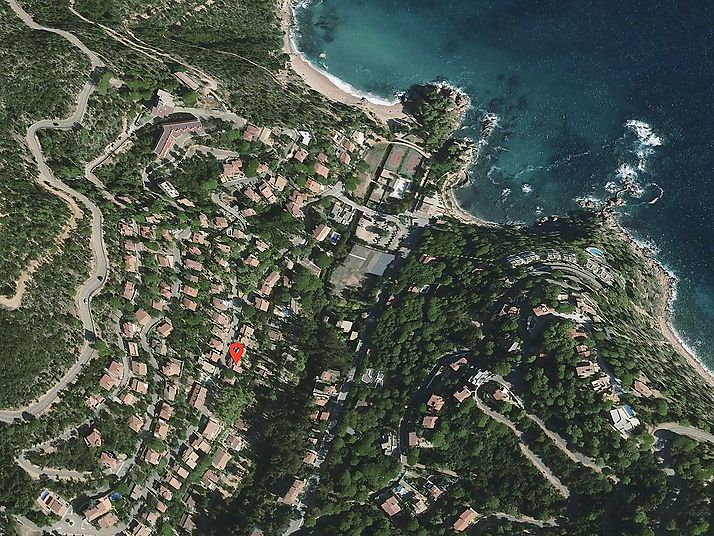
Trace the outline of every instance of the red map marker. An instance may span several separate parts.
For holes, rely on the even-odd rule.
[[[238,342],[234,342],[229,345],[229,352],[235,364],[239,364],[238,363],[244,353],[245,350],[242,344]]]

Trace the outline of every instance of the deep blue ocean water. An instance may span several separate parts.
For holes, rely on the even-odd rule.
[[[602,199],[627,178],[640,190],[622,210],[622,222],[637,238],[656,247],[659,260],[680,279],[672,322],[680,335],[708,366],[714,366],[714,137],[714,4],[706,1],[617,0],[315,0],[297,8],[295,34],[298,48],[311,62],[366,94],[388,100],[413,84],[444,80],[468,92],[473,104],[460,134],[477,139],[479,120],[487,111],[499,116],[498,127],[470,185],[457,193],[462,206],[476,215],[488,220],[528,222],[545,215],[562,214],[576,207],[577,198]]]

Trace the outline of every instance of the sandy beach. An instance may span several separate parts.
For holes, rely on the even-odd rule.
[[[456,198],[455,189],[469,181],[465,171],[463,170],[446,178],[440,194],[440,199],[445,212],[449,216],[465,224],[487,226],[497,226],[497,224],[481,219],[466,211],[460,206]]]
[[[290,58],[292,69],[304,80],[307,85],[330,100],[358,107],[380,122],[385,123],[391,119],[404,119],[408,117],[403,110],[401,104],[387,105],[378,104],[352,94],[337,85],[325,74],[308,62],[295,48],[291,38],[291,31],[293,20],[292,0],[282,0],[279,12],[284,38],[283,48]],[[698,373],[709,385],[714,386],[714,374],[705,367],[686,347],[671,326],[671,304],[675,282],[662,266],[654,259],[648,256],[641,246],[615,221],[610,222],[623,234],[637,252],[644,257],[646,262],[651,265],[665,296],[665,301],[658,317],[659,329],[676,350]],[[447,178],[440,193],[441,200],[445,213],[463,223],[488,226],[497,225],[492,222],[481,220],[463,209],[456,200],[455,191],[467,179],[464,170]]]
[[[671,309],[672,299],[676,282],[657,261],[651,260],[658,281],[664,291],[664,295],[665,301],[658,317],[658,324],[661,331],[676,350],[698,373],[710,386],[714,387],[714,374],[703,365],[682,343],[671,325],[671,317],[672,313]]]
[[[289,55],[292,69],[304,80],[307,85],[330,100],[358,107],[379,122],[384,123],[391,119],[399,119],[404,120],[408,117],[403,111],[401,103],[390,105],[377,104],[349,93],[337,85],[327,76],[306,60],[295,48],[290,36],[293,19],[292,0],[283,0],[279,12],[284,37],[283,50]]]
[[[683,343],[671,324],[672,311],[671,307],[675,289],[676,281],[657,260],[652,257],[619,223],[613,216],[608,216],[608,223],[630,243],[634,251],[642,257],[647,266],[651,268],[663,293],[663,302],[657,317],[657,326],[661,332],[672,346],[702,378],[710,386],[714,387],[714,373],[705,367],[701,362]]]

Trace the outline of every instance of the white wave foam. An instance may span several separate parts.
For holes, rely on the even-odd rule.
[[[491,166],[486,174],[487,178],[491,181],[492,184],[496,185],[498,184],[494,179],[492,176],[492,173],[497,172],[502,172],[502,170],[500,167],[493,165],[495,166]]]
[[[526,183],[522,185],[521,189],[523,192],[523,193],[527,194],[531,193],[533,189],[531,185],[527,183]]]
[[[328,72],[326,68],[322,68],[316,65],[304,54],[298,49],[296,36],[298,32],[294,23],[288,33],[292,51],[296,54],[308,65],[317,72],[325,77],[334,85],[342,91],[350,95],[359,99],[363,99],[375,105],[390,106],[400,103],[399,94],[397,94],[391,99],[383,97],[364,91],[359,90],[347,82]],[[295,8],[301,6],[300,5],[293,7],[293,21],[295,21]],[[306,7],[309,5],[310,0],[305,0]],[[322,57],[324,53],[319,56]]]
[[[509,188],[504,188],[501,193],[501,197],[504,199],[508,197],[510,195],[511,191],[511,189]]]
[[[697,360],[708,373],[713,374],[712,369],[703,362],[698,355],[697,348],[702,346],[702,341],[696,340],[692,342],[687,341],[679,332],[673,324],[673,317],[674,305],[678,298],[678,288],[680,281],[680,277],[669,267],[657,257],[660,251],[659,247],[650,239],[644,239],[636,235],[632,230],[627,228],[620,224],[621,228],[639,248],[650,254],[658,265],[667,275],[670,281],[670,293],[667,305],[667,309],[668,313],[666,323],[671,332],[680,345],[692,356]]]
[[[635,180],[627,181],[628,193],[633,197],[637,199],[641,198],[645,192],[644,187],[640,183]]]
[[[634,167],[627,163],[622,163],[618,168],[616,172],[616,177],[625,180],[631,179],[630,180],[637,178],[638,174]]]
[[[663,197],[664,191],[662,187],[655,183],[651,183],[650,185],[655,187],[660,190],[658,191],[660,192],[658,196],[652,200],[648,202],[648,204],[653,205]]]
[[[517,179],[522,175],[525,173],[529,173],[540,169],[543,169],[543,166],[540,166],[536,167],[532,165],[528,165],[528,166],[517,173],[514,178]]]
[[[306,62],[307,62],[316,70],[321,74],[326,77],[337,87],[344,92],[360,99],[364,99],[373,104],[387,106],[392,106],[400,102],[399,98],[395,95],[395,97],[391,99],[378,96],[371,93],[359,90],[350,84],[325,70],[316,66],[308,59],[304,55],[300,54]]]
[[[601,208],[604,204],[603,200],[593,195],[583,196],[574,198],[573,201],[577,204],[582,207],[591,206],[597,209]]]
[[[306,9],[311,6],[314,2],[314,0],[293,0],[293,11],[296,9]],[[322,2],[320,1],[321,2],[317,2],[318,4]]]
[[[671,332],[682,347],[700,363],[709,374],[713,373],[712,369],[700,359],[697,352],[697,348],[701,347],[703,343],[699,340],[695,340],[690,344],[679,332],[673,324],[673,317],[674,305],[678,297],[678,287],[681,279],[670,269],[660,261],[657,261],[661,268],[666,272],[670,279],[670,294],[667,306],[669,313],[668,317],[666,321]]]
[[[637,235],[629,229],[621,226],[630,239],[641,249],[651,255],[656,256],[659,254],[660,250],[659,246],[651,239],[643,238]],[[676,277],[673,271],[670,270],[660,263],[669,276],[675,279]]]
[[[654,133],[650,125],[644,121],[631,119],[631,120],[626,121],[625,126],[631,129],[636,133],[638,138],[643,145],[653,147],[659,146],[663,144],[663,140]]]
[[[613,194],[618,191],[621,187],[619,184],[613,181],[610,181],[605,184],[604,188],[607,193]]]

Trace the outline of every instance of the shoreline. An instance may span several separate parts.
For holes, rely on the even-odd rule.
[[[466,170],[462,169],[448,177],[445,180],[440,193],[442,206],[446,215],[455,219],[465,224],[482,226],[487,227],[498,227],[498,223],[485,220],[478,217],[462,208],[456,197],[456,189],[468,183],[468,178]],[[473,161],[469,158],[469,162]]]
[[[655,259],[651,259],[653,263],[656,277],[664,291],[665,300],[658,318],[658,322],[659,328],[678,353],[683,356],[686,360],[710,386],[714,387],[714,372],[707,368],[704,364],[688,346],[681,336],[677,332],[672,323],[672,307],[676,297],[676,288],[677,280]]]
[[[404,112],[400,102],[391,105],[375,103],[362,96],[351,93],[334,82],[329,74],[314,66],[298,51],[292,37],[294,18],[294,0],[281,0],[278,14],[283,32],[283,51],[290,56],[291,69],[311,88],[330,100],[357,107],[378,121],[384,124],[393,119],[405,120],[409,118]],[[676,277],[668,272],[665,267],[640,244],[620,222],[614,215],[606,220],[616,228],[651,268],[658,283],[663,291],[665,299],[656,318],[657,327],[674,349],[698,374],[705,382],[714,388],[714,371],[708,369],[689,347],[672,324],[672,310],[676,295]],[[458,202],[455,192],[457,188],[468,182],[465,168],[447,177],[441,189],[441,201],[445,214],[465,224],[493,227],[501,224],[481,219],[462,208]]]
[[[353,94],[333,81],[328,73],[322,71],[307,60],[297,49],[292,37],[294,18],[293,0],[282,0],[278,12],[281,28],[283,32],[283,50],[290,58],[291,68],[310,88],[319,93],[329,100],[357,107],[381,123],[385,124],[390,120],[405,120],[409,117],[404,113],[402,105],[399,101],[392,104],[382,104],[370,101],[367,97]]]
[[[672,324],[673,305],[676,300],[676,291],[677,279],[675,275],[669,272],[666,268],[650,251],[647,247],[639,243],[633,235],[620,223],[618,218],[614,213],[606,217],[606,221],[618,231],[629,242],[635,253],[642,257],[646,265],[651,269],[658,284],[662,288],[664,298],[655,320],[656,326],[674,349],[697,374],[709,385],[714,387],[714,371],[710,370],[696,355]]]

